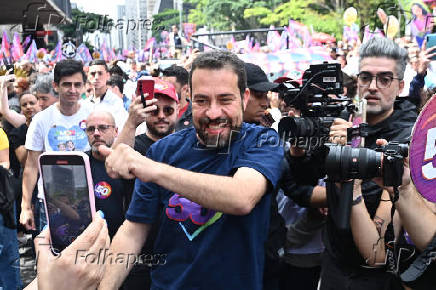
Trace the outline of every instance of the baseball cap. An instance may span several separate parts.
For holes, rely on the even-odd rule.
[[[154,90],[154,94],[163,94],[176,101],[176,103],[179,103],[179,99],[176,92],[174,85],[170,83],[165,81],[158,78],[153,78],[155,81]]]
[[[259,66],[251,63],[245,63],[245,67],[247,76],[247,87],[256,91],[263,92],[267,92],[277,88],[278,84],[270,82],[269,81],[266,74],[265,73]]]

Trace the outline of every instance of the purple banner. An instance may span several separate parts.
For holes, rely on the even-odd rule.
[[[434,190],[436,187],[436,141],[436,96],[433,96],[421,112],[414,127],[410,147],[410,169],[413,182],[420,193],[424,198],[431,202],[436,202],[436,191]]]

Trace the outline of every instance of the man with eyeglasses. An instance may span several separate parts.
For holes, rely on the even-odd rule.
[[[41,153],[45,151],[58,151],[65,147],[65,143],[74,143],[75,150],[80,151],[84,151],[89,150],[88,140],[84,130],[86,126],[86,119],[93,109],[92,107],[83,102],[79,102],[80,96],[84,89],[84,84],[86,80],[86,75],[83,70],[83,66],[81,62],[73,60],[64,60],[57,63],[54,69],[54,78],[53,87],[55,91],[59,96],[60,100],[34,116],[27,132],[25,146],[28,151],[26,163],[23,174],[23,181],[22,190],[23,194],[21,208],[20,223],[24,225],[28,230],[36,230],[35,220],[31,205],[32,195],[37,181],[38,169],[38,158]],[[39,228],[41,229],[46,223],[43,202],[38,202],[39,210]],[[37,197],[42,198],[42,192],[40,192]]]
[[[367,112],[366,117],[369,134],[365,139],[365,148],[376,148],[376,139],[383,139],[403,143],[407,142],[416,118],[415,107],[408,101],[401,101],[397,99],[404,86],[403,78],[408,56],[407,51],[387,38],[375,37],[361,45],[360,54],[358,82],[359,97],[367,100]],[[322,263],[321,282],[321,290],[391,289],[392,275],[387,273],[383,265],[379,267],[370,267],[357,249],[350,229],[341,232],[336,226],[330,214],[327,219],[327,223],[324,238],[324,244],[326,248]],[[387,222],[378,215],[379,209],[392,205],[389,199],[382,198],[383,189],[371,181],[366,180],[362,184],[362,196],[353,201],[353,206],[364,202],[369,215],[375,224],[381,227],[386,226]],[[336,210],[330,206],[329,214]]]
[[[113,179],[107,175],[105,167],[105,157],[100,154],[98,150],[98,146],[103,145],[111,147],[118,134],[118,128],[116,127],[115,120],[111,113],[99,110],[90,114],[86,121],[86,132],[91,149],[91,151],[86,152],[89,156],[89,158],[94,187],[95,199],[95,204],[96,210],[103,210],[108,227],[109,235],[112,238],[124,220],[124,215],[130,199],[133,188],[133,180],[119,179]]]
[[[121,130],[127,118],[128,114],[124,107],[123,101],[113,92],[108,87],[107,83],[110,77],[108,66],[104,60],[92,60],[89,65],[88,78],[92,89],[90,97],[85,101],[92,104],[96,109],[103,110],[110,112],[115,118],[116,124]]]

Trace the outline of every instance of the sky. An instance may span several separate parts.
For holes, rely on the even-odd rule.
[[[78,7],[82,9],[83,11],[88,12],[97,13],[103,15],[108,15],[111,19],[116,19],[117,15],[117,5],[123,5],[125,4],[125,0],[106,0],[100,1],[93,0],[95,1],[85,0],[71,0],[71,3],[76,3]]]

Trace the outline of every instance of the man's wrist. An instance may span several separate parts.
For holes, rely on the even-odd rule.
[[[361,203],[363,199],[363,197],[361,193],[360,195],[357,195],[359,196],[353,198],[352,205],[353,206],[354,206]]]

